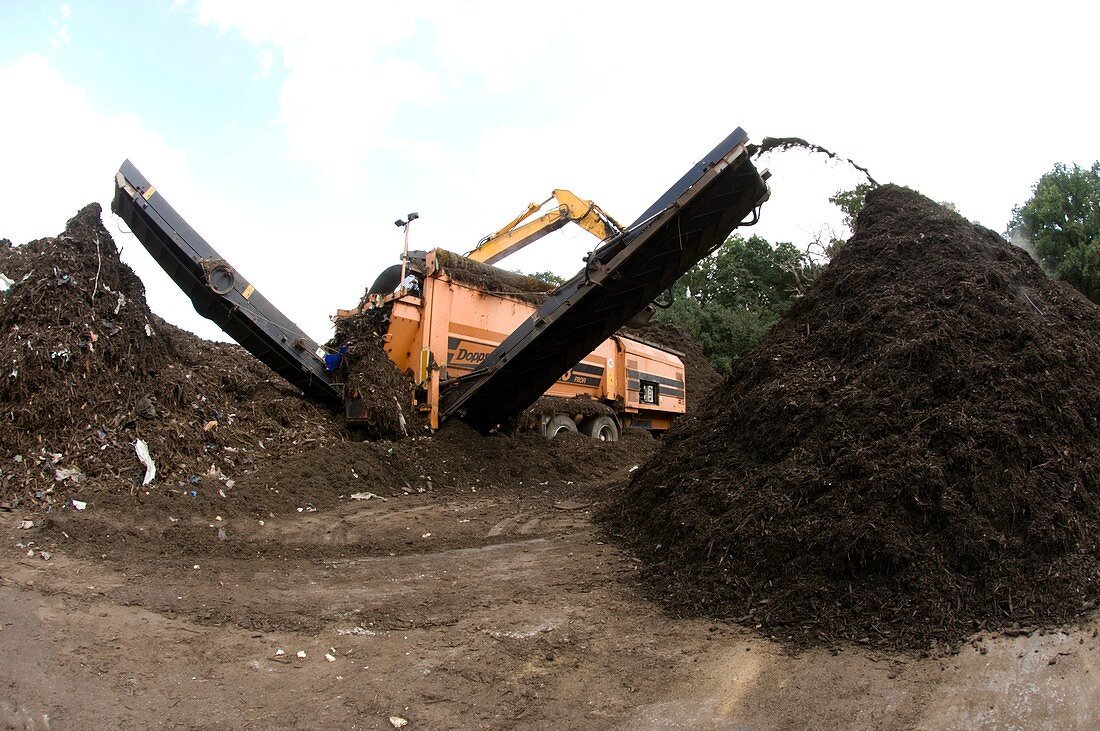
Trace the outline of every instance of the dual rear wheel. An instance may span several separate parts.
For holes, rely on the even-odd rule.
[[[573,418],[565,414],[558,414],[551,417],[543,427],[543,434],[548,438],[553,438],[567,432],[574,433],[580,433],[588,437],[608,442],[618,441],[620,437],[620,430],[618,424],[614,418],[608,415],[601,415],[589,417],[583,420],[579,426]]]

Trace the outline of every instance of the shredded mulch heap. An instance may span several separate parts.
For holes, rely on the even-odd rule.
[[[411,404],[411,378],[402,373],[386,354],[382,337],[388,328],[392,305],[382,308],[370,309],[338,321],[333,339],[327,345],[332,351],[345,346],[348,350],[337,373],[339,380],[346,384],[347,392],[356,395],[361,401],[360,423],[355,427],[364,439],[399,439],[405,436],[423,433],[426,427],[426,420]]]
[[[65,504],[69,496],[87,500],[103,492],[138,492],[146,472],[135,453],[135,441],[145,440],[157,469],[155,489],[231,489],[234,479],[264,463],[311,446],[343,438],[342,417],[305,399],[237,345],[209,342],[169,325],[149,312],[141,280],[119,259],[117,247],[102,223],[100,205],[92,203],[70,220],[63,234],[17,246],[0,242],[0,272],[15,283],[0,298],[0,362],[4,362],[0,393],[0,503],[45,508]]]
[[[256,471],[235,488],[239,507],[262,518],[271,513],[289,512],[305,505],[319,509],[334,505],[351,492],[371,492],[383,498],[425,492],[442,496],[459,492],[511,489],[537,491],[549,488],[561,491],[564,485],[597,482],[644,461],[652,452],[657,442],[646,432],[628,431],[619,442],[606,443],[576,434],[563,435],[551,440],[531,431],[511,437],[499,434],[484,436],[459,420],[451,420],[433,436],[412,437],[394,442],[348,442],[319,446]]]
[[[846,639],[888,648],[926,649],[954,645],[976,631],[1063,624],[1096,606],[1100,580],[1100,310],[1068,287],[1048,279],[1025,253],[911,190],[886,185],[869,194],[852,238],[814,286],[790,310],[760,345],[737,362],[725,386],[713,392],[700,411],[679,423],[607,517],[611,531],[624,537],[645,560],[652,587],[679,612],[733,619],[798,644]]]

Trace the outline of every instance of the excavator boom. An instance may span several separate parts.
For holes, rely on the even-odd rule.
[[[591,233],[599,240],[606,240],[619,233],[624,228],[592,201],[580,198],[570,191],[563,189],[555,189],[552,194],[542,205],[531,203],[526,210],[501,229],[482,240],[477,247],[465,255],[469,258],[482,263],[494,264],[572,221]],[[522,223],[551,200],[556,200],[559,206],[532,220]]]

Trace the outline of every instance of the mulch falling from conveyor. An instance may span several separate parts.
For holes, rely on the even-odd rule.
[[[347,393],[358,399],[361,411],[356,429],[363,439],[399,439],[405,436],[422,434],[427,424],[426,418],[411,406],[411,379],[406,377],[386,354],[383,336],[388,330],[393,305],[383,307],[365,310],[355,315],[338,320],[335,335],[328,345],[333,351],[345,346],[348,351],[335,375],[346,385]]]
[[[605,516],[610,531],[624,538],[645,561],[650,586],[677,612],[733,619],[795,644],[852,640],[893,649],[949,646],[982,629],[1065,623],[1096,606],[1100,583],[1100,309],[1068,287],[1047,278],[1025,253],[910,189],[886,185],[869,194],[852,238],[818,281],[757,347],[736,363],[730,376],[697,413],[677,424],[660,451],[639,471],[620,504]]]

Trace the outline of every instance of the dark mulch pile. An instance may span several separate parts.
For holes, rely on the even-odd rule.
[[[560,488],[567,483],[592,483],[611,476],[618,471],[642,463],[653,451],[657,442],[648,433],[630,429],[619,442],[603,442],[579,435],[563,435],[551,440],[530,431],[513,437],[497,434],[485,437],[459,420],[451,420],[433,437],[413,437],[393,442],[347,442],[321,446],[261,469],[246,478],[235,489],[234,496],[237,507],[262,517],[303,507],[325,508],[352,492],[369,492],[384,497],[412,493],[432,492],[442,495],[464,491],[507,489],[534,491],[548,487]]]
[[[412,377],[400,372],[395,364],[385,353],[383,335],[388,329],[392,305],[381,308],[371,309],[338,321],[334,337],[327,346],[332,350],[347,346],[348,351],[338,372],[339,377],[346,385],[346,394],[361,399],[362,407],[361,423],[356,426],[362,437],[369,439],[398,439],[423,432],[426,421],[411,405]]]
[[[1096,606],[1100,583],[1100,309],[1069,288],[1046,278],[1032,259],[997,236],[908,189],[887,185],[869,194],[853,237],[811,290],[779,321],[762,344],[739,360],[725,385],[669,434],[662,449],[634,479],[620,506],[606,516],[611,532],[624,536],[644,559],[654,588],[678,611],[732,618],[794,643],[851,639],[893,649],[955,644],[975,630],[1063,623]]]
[[[70,220],[61,235],[18,246],[0,245],[0,271],[16,282],[0,300],[0,359],[4,364],[0,395],[0,501],[13,505],[48,507],[63,504],[70,495],[86,500],[98,493],[137,490],[146,472],[135,454],[135,441],[144,439],[158,468],[154,488],[193,489],[205,480],[224,487],[232,479],[262,463],[321,441],[339,440],[343,435],[342,419],[304,399],[238,346],[207,342],[167,324],[149,312],[140,280],[118,257],[117,247],[101,222],[99,204],[91,204]]]
[[[700,345],[691,338],[690,334],[674,324],[667,322],[652,321],[639,328],[622,328],[620,334],[677,351],[681,354],[685,369],[687,409],[689,413],[698,408],[709,393],[722,382],[722,377],[714,368],[706,357]]]

